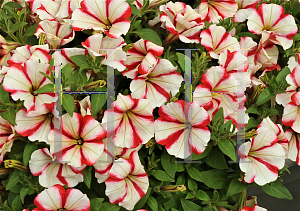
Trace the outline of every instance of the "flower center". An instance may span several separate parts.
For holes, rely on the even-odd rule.
[[[189,122],[183,124],[185,125],[184,129],[192,129],[192,124]]]
[[[297,87],[296,91],[299,92],[300,92],[300,87]]]
[[[61,208],[57,209],[57,211],[67,211],[67,209],[65,208]]]
[[[47,114],[48,118],[52,118],[54,116],[53,113],[50,112]]]
[[[83,145],[84,141],[80,136],[80,139],[77,140],[77,144],[79,145]]]
[[[261,75],[262,75],[263,71],[260,71],[260,70],[256,72],[255,75],[258,79]]]

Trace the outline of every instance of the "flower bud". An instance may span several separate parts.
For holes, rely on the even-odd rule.
[[[106,81],[104,80],[97,80],[99,81],[92,82],[83,87],[83,89],[88,89],[100,87],[104,87],[106,85]]]
[[[154,139],[150,139],[146,144],[145,147],[148,148],[152,146],[156,143]]]
[[[10,168],[0,168],[0,175],[3,175],[8,173],[13,170]]]
[[[161,191],[176,192],[182,192],[186,190],[186,186],[184,185],[168,185],[170,186],[165,186],[160,188]]]
[[[4,162],[5,168],[13,168],[18,169],[23,171],[27,171],[30,169],[27,167],[21,162],[17,160],[5,160]]]

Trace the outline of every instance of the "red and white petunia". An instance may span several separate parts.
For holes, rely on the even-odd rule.
[[[257,205],[257,197],[255,196],[251,196],[249,195],[246,201],[245,200],[244,206],[241,211],[267,211],[267,209],[260,207]]]
[[[288,146],[287,159],[289,159],[296,162],[298,166],[299,164],[300,166],[300,133],[297,133],[291,129],[288,129],[285,133],[285,134],[287,137],[289,144],[288,142]]]
[[[8,70],[9,70],[9,67],[5,66],[0,66],[0,82],[1,84],[4,79],[5,75],[6,75]]]
[[[52,21],[56,20],[61,21],[65,18],[69,18],[72,14],[74,10],[80,8],[80,3],[84,0],[42,0],[44,1],[40,1],[40,7],[38,7],[36,11],[33,11],[39,15],[40,20],[48,20]]]
[[[93,115],[91,114],[92,112],[91,107],[90,96],[86,96],[86,97],[77,103],[77,104],[80,108],[80,112],[83,117],[86,115]]]
[[[40,73],[40,71],[50,76],[49,65],[50,64],[40,63],[36,59],[27,60],[23,67],[21,64],[15,64],[10,67],[6,74],[4,79],[3,86],[4,90],[11,93],[12,99],[16,101],[19,99],[24,101],[24,105],[28,112],[36,110],[42,105],[46,103],[51,103],[56,101],[57,97],[54,92],[42,93],[36,93],[37,90],[45,85],[53,83],[51,81]]]
[[[136,77],[139,72],[141,75],[146,74],[153,69],[156,64],[158,60],[157,57],[161,56],[163,52],[164,48],[146,40],[141,39],[134,43],[132,48],[130,48],[127,52],[127,56],[128,56],[125,62],[125,63],[127,70],[123,71],[122,74],[132,79]]]
[[[298,66],[293,69],[290,74],[287,75],[286,78],[287,83],[291,85],[285,90],[287,92],[285,93],[280,93],[276,95],[276,101],[277,103],[282,105],[285,106],[289,103],[291,102],[291,98],[294,94],[299,92],[300,90],[300,66]]]
[[[235,0],[202,0],[198,8],[198,12],[203,20],[206,21],[214,23],[219,23],[220,18],[222,20],[226,18],[227,17],[233,17],[238,8],[238,6]]]
[[[162,12],[160,16],[160,20],[165,28],[174,36],[178,36],[181,41],[185,43],[199,43],[200,41],[199,34],[205,23],[202,21],[200,16],[192,7],[181,2],[169,2],[165,5],[161,5],[158,9]]]
[[[259,6],[259,8],[249,15],[247,24],[249,31],[255,34],[262,34],[261,43],[262,44],[268,40],[272,41],[275,44],[281,45],[283,48],[285,50],[291,47],[293,43],[292,37],[297,33],[298,29],[293,16],[289,14],[285,14],[284,8],[280,5],[274,4],[266,4],[264,3]]]
[[[103,152],[104,146],[102,141],[105,137],[105,132],[99,122],[94,119],[91,115],[87,115],[83,117],[81,114],[73,112],[73,118],[68,114],[64,114],[62,117],[62,122],[61,126],[62,130],[62,134],[58,134],[62,136],[62,141],[55,141],[54,136],[54,129],[51,130],[48,137],[48,144],[50,144],[50,152],[58,157],[56,158],[65,162],[69,162],[68,164],[74,167],[80,167],[84,164],[89,165],[95,164]]]
[[[238,10],[236,12],[234,16],[235,17],[234,20],[236,22],[244,22],[252,12],[256,10],[256,7],[259,0],[235,0],[238,6]]]
[[[129,159],[130,154],[134,151],[138,151],[142,146],[141,143],[138,147],[130,149],[128,148],[115,147],[114,150],[114,154],[112,154],[106,149],[104,149],[104,151],[96,163],[93,165],[95,169],[95,176],[97,179],[98,183],[106,182],[104,181],[109,177],[109,173],[111,169],[114,164],[114,161],[120,159],[118,158]]]
[[[81,172],[85,167],[85,165],[79,168],[75,168],[65,163],[55,162],[55,158],[52,156],[47,148],[37,150],[32,153],[31,158],[29,162],[29,166],[31,173],[35,176],[39,176],[39,184],[44,187],[48,188],[54,185],[58,184],[63,185],[67,185],[68,187],[72,187],[76,186],[79,182],[83,182],[83,175]]]
[[[287,126],[291,126],[291,127],[295,132],[300,133],[300,92],[296,92],[298,93],[293,94],[291,98],[291,102],[285,105],[284,108],[282,119],[283,124]]]
[[[180,73],[177,72],[177,67],[174,67],[171,62],[165,59],[159,59],[155,67],[150,71],[147,74],[136,77],[130,84],[130,91],[132,92],[131,97],[138,99],[146,99],[150,100],[151,107],[158,107],[162,105],[170,99],[170,91],[174,97],[179,90],[179,89],[183,80],[183,78]]]
[[[226,51],[227,50],[232,51],[236,51],[240,49],[240,45],[238,41],[235,37],[233,37],[228,33],[227,33],[225,28],[221,26],[217,26],[214,24],[207,29],[204,29],[201,33],[200,35],[201,39],[201,45],[203,45],[209,52],[211,57],[218,59],[220,53],[222,53]]]
[[[87,49],[89,53],[93,58],[94,59],[99,56],[104,56],[104,57],[101,61],[102,64],[110,66],[114,68],[118,69],[118,71],[123,71],[126,67],[125,68],[124,62],[126,59],[126,53],[122,50],[122,46],[126,45],[125,44],[124,39],[121,37],[115,39],[108,36],[107,35],[104,39],[102,34],[98,34],[98,33],[88,37],[86,41],[81,43],[83,47]]]
[[[75,35],[75,31],[74,30],[70,28],[72,24],[65,22],[52,21],[46,20],[44,20],[39,23],[37,28],[36,29],[35,35],[38,39],[42,34],[46,35],[46,42],[50,45],[51,49],[56,49],[63,45],[64,45],[70,42],[74,39]]]
[[[133,3],[137,8],[138,9],[140,10],[143,6],[143,0],[135,0]],[[149,4],[150,4],[148,8],[150,7],[151,3],[151,2],[156,1],[158,0],[149,0]]]
[[[137,151],[133,151],[128,159],[120,158],[113,165],[109,173],[109,178],[105,181],[106,187],[105,193],[108,197],[111,204],[117,203],[121,206],[129,210],[132,210],[137,202],[145,195],[149,187],[149,181],[146,173],[140,161]]]
[[[27,60],[32,59],[39,60],[44,63],[46,63],[48,64],[51,58],[51,55],[49,55],[50,49],[49,51],[49,47],[46,43],[46,45],[38,45],[32,46],[28,45],[19,47],[17,48],[16,49],[14,53],[7,62],[9,65],[16,64],[22,64],[26,62]]]
[[[80,48],[63,48],[60,50],[55,51],[52,55],[52,58],[61,58],[61,68],[62,68],[69,63],[71,63],[70,64],[72,68],[76,68],[77,66],[76,64],[72,62],[70,58],[71,56],[82,55],[87,55],[88,51],[86,49]],[[56,75],[58,74],[57,72]]]
[[[0,164],[1,164],[6,153],[11,151],[11,149],[13,145],[13,141],[17,139],[21,136],[16,133],[15,130],[14,126],[8,121],[1,117],[0,118]]]
[[[62,186],[58,184],[44,190],[40,193],[38,194],[34,200],[34,204],[36,205],[38,209],[45,211],[55,211],[59,210],[72,211],[89,211],[90,209],[90,203],[89,199],[86,194],[84,194],[79,190],[74,188],[65,190],[63,186]]]
[[[54,106],[55,102],[50,104],[44,104],[35,111],[27,112],[26,109],[22,109],[17,112],[16,116],[16,120],[15,120],[17,125],[15,127],[16,131],[21,135],[28,138],[31,141],[35,141],[37,140],[41,142],[47,142],[48,140],[48,135],[51,130],[54,129],[54,126],[59,124],[59,121],[60,117],[56,114],[54,114]]]
[[[210,132],[207,126],[209,124],[210,120],[208,112],[202,107],[201,107],[196,103],[188,103],[187,106],[183,100],[178,100],[180,101],[170,103],[166,105],[161,106],[158,111],[160,117],[155,121],[155,138],[156,142],[160,144],[165,146],[169,154],[173,155],[176,157],[184,159],[193,153],[200,154],[204,151],[206,146],[210,139]],[[184,148],[188,145],[188,149]]]
[[[276,133],[272,130],[266,127],[261,127],[256,130],[257,136],[251,139],[251,142],[247,142],[240,146],[238,152],[241,157],[239,165],[241,170],[245,173],[244,180],[248,183],[256,182],[258,185],[262,186],[266,184],[276,180],[278,177],[278,170],[284,167],[285,161],[285,152],[282,146],[278,143],[278,139]]]
[[[17,47],[22,46],[19,43],[11,41],[6,41],[4,37],[1,34],[0,36],[0,65],[2,65],[4,64],[6,60],[8,60],[11,55],[12,54],[10,54],[12,50],[16,49]]]
[[[100,30],[112,38],[119,38],[122,34],[126,34],[130,27],[130,22],[128,19],[132,13],[130,6],[125,0],[113,0],[109,1],[103,0],[83,0],[81,3],[81,8],[77,9],[73,12],[72,17],[73,22],[72,26],[74,30],[79,31],[86,29]]]
[[[295,56],[297,56],[295,57],[293,56],[290,57],[288,61],[288,66],[291,72],[295,67],[299,67],[300,65],[300,54],[296,54]],[[297,62],[296,60],[296,57],[297,57]]]
[[[268,117],[264,119],[263,120],[258,127],[264,127],[268,128],[272,130],[276,133],[278,140],[278,142],[284,149],[286,153],[288,149],[288,140],[286,134],[285,134],[283,129],[281,125],[273,123],[273,121]]]
[[[107,136],[110,137],[114,129],[115,133],[114,142],[115,146],[125,148],[135,148],[140,144],[144,144],[148,142],[154,135],[154,125],[153,108],[150,104],[150,101],[146,99],[134,99],[129,95],[125,95],[119,94],[116,101],[113,104],[113,109],[106,110],[103,117],[102,122],[103,127],[107,124]],[[114,127],[111,121],[108,117],[114,118]]]
[[[237,82],[236,77],[231,74],[227,73],[226,69],[221,66],[214,66],[208,69],[206,73],[202,75],[202,79],[201,80],[202,84],[198,85],[195,90],[193,96],[193,101],[204,107],[208,112],[211,118],[212,118],[215,112],[222,106],[224,113],[224,117],[226,117],[237,110],[237,95],[235,94],[237,91]]]
[[[234,112],[230,114],[226,117],[224,119],[225,124],[227,121],[232,120],[232,124],[235,124],[236,128],[237,131],[236,132],[242,129],[243,128],[247,125],[250,118],[247,112],[246,114],[245,111],[248,109],[244,106],[244,102],[243,101],[243,105],[239,105],[239,108]]]

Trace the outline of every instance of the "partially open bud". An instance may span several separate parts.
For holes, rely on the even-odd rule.
[[[13,170],[10,168],[0,168],[0,175],[3,175],[8,173]]]
[[[128,50],[134,47],[134,43],[130,43],[132,44],[129,44],[123,47],[123,51],[127,52]]]
[[[5,168],[13,168],[18,169],[24,171],[29,171],[29,168],[27,167],[21,162],[17,160],[5,160],[4,162]]]
[[[176,192],[182,192],[186,190],[186,186],[184,185],[168,185],[170,186],[165,186],[160,188],[161,191]]]
[[[156,143],[154,139],[150,139],[146,144],[145,147],[148,148],[152,146]]]
[[[83,89],[88,89],[100,87],[104,87],[106,85],[106,81],[104,80],[97,80],[99,81],[92,82],[83,87]]]

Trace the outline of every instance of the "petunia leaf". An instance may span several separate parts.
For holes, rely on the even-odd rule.
[[[48,84],[43,86],[42,87],[35,91],[35,93],[45,93],[54,92],[54,86],[56,85],[52,84]]]
[[[236,161],[236,155],[235,148],[232,143],[228,140],[223,139],[223,140],[218,141],[218,146],[223,153],[229,157],[234,161]]]
[[[95,117],[96,117],[97,113],[99,112],[106,102],[107,100],[107,94],[92,94],[91,99],[91,104],[92,116]],[[95,89],[95,91],[98,91],[98,89]]]
[[[90,211],[99,211],[103,201],[104,201],[104,198],[93,198],[95,199],[91,199],[90,202]]]
[[[260,94],[255,104],[258,106],[259,106],[265,103],[271,99],[272,98],[276,96],[276,95],[271,92],[270,88],[267,88],[263,90]]]
[[[173,178],[175,177],[176,169],[177,166],[175,162],[176,160],[174,156],[168,154],[166,150],[163,150],[161,157],[161,163],[164,169],[169,176]]]
[[[119,211],[121,207],[115,204],[111,204],[110,202],[104,202],[106,203],[102,203],[102,205],[100,209],[100,211]]]
[[[233,178],[229,185],[228,190],[226,194],[226,196],[230,196],[243,191],[248,187],[248,184],[247,183],[243,183],[238,180],[237,178]]]
[[[156,170],[152,175],[157,179],[161,181],[169,181],[173,179],[164,171],[160,170]]]
[[[34,142],[30,142],[26,144],[23,154],[23,162],[26,167],[28,163],[31,158],[31,154],[37,149],[37,144],[34,143]]]
[[[21,179],[20,173],[23,171],[16,169],[12,172],[12,173],[9,179],[8,183],[6,187],[6,190],[10,190],[12,188],[19,182],[20,182],[22,178]]]
[[[187,171],[189,175],[192,179],[193,179],[200,182],[203,182],[203,178],[202,180],[200,173],[196,168],[192,167],[190,169],[189,167]]]
[[[282,185],[279,181],[275,181],[261,187],[263,191],[269,195],[270,195],[277,198],[292,200],[293,198],[288,189]]]
[[[35,190],[28,187],[24,187],[26,186],[22,187],[21,191],[20,192],[20,198],[22,203],[24,204],[24,202],[25,196],[29,194],[30,195],[36,192]]]
[[[15,119],[16,115],[15,108],[11,107],[10,107],[5,111],[0,113],[0,116],[9,121],[11,124],[16,125]]]
[[[182,198],[180,199],[182,207],[184,211],[202,211],[202,208],[198,205],[193,202],[189,201],[185,199]]]
[[[157,45],[162,46],[162,43],[160,38],[157,33],[153,30],[149,28],[142,28],[144,29],[137,30],[132,32],[132,33],[136,33],[139,37],[145,40],[147,40]]]
[[[75,102],[73,97],[69,94],[63,94],[62,97],[62,104],[70,116],[73,117],[73,113],[75,108]]]
[[[84,181],[84,182],[89,189],[91,186],[91,182],[92,176],[91,169],[90,167],[86,167],[82,172],[83,173]]]
[[[153,196],[150,196],[147,201],[148,206],[154,211],[158,211],[158,204],[156,200]]]

